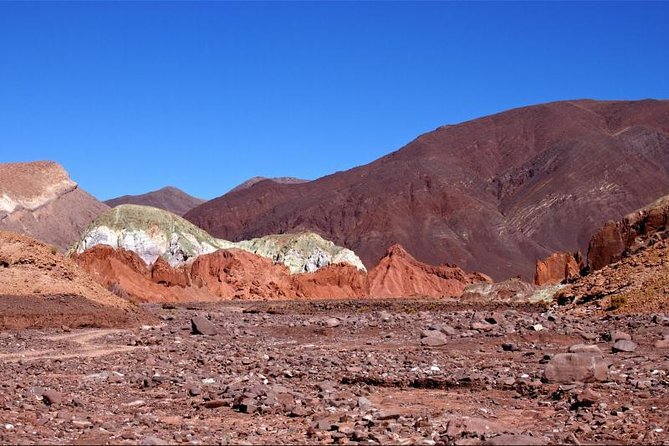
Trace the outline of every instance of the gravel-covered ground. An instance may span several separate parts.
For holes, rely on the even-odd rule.
[[[669,318],[665,315],[570,316],[531,306],[466,307],[415,301],[358,301],[207,304],[147,307],[163,324],[134,330],[29,330],[0,332],[0,443],[96,443],[131,444],[186,443],[211,444],[265,443],[416,444],[669,443]],[[198,331],[215,334],[193,334],[192,318]]]

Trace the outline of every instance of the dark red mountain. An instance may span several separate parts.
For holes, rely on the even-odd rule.
[[[166,210],[178,215],[182,215],[197,206],[206,201],[192,196],[175,187],[168,186],[158,190],[139,195],[126,195],[105,201],[104,203],[111,207],[115,207],[124,204],[130,204],[150,206]]]
[[[249,188],[260,182],[265,181],[269,181],[281,184],[296,184],[308,182],[309,180],[302,179],[293,177],[277,177],[269,178],[260,176],[256,176],[249,179],[238,185],[229,191],[228,193],[234,192]]]
[[[281,184],[265,181],[243,190],[234,191],[192,209],[185,217],[219,238],[238,240],[266,234],[310,230],[355,251],[369,267],[374,264],[391,244],[400,243],[419,260],[429,263],[454,263],[467,270],[481,271],[499,279],[521,274],[527,279],[533,278],[535,260],[556,251],[586,251],[591,234],[607,220],[621,216],[669,192],[669,101],[605,101],[576,100],[525,107],[455,125],[444,126],[421,136],[399,150],[369,164],[302,184]]]

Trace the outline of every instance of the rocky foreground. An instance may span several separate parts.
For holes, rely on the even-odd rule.
[[[585,318],[557,313],[540,306],[459,307],[434,301],[260,302],[146,306],[162,323],[135,329],[77,330],[63,329],[0,331],[0,443],[102,443],[125,444],[188,443],[224,444],[255,443],[420,444],[669,443],[666,423],[669,418],[669,321],[667,314],[639,315],[590,314]]]

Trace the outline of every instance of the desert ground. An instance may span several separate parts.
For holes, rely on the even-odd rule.
[[[245,302],[144,305],[160,322],[133,329],[49,329],[0,332],[0,443],[27,444],[247,444],[252,443],[369,444],[652,444],[668,442],[669,398],[669,319],[665,314],[611,315],[584,309],[569,314],[541,305],[462,306],[431,300],[360,300],[342,301]],[[558,359],[570,350],[603,364],[605,378],[576,364],[561,368]],[[571,382],[578,373],[583,383]]]

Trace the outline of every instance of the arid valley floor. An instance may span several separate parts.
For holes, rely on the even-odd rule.
[[[49,329],[0,332],[0,443],[134,444],[183,443],[222,444],[257,443],[421,444],[668,443],[667,425],[669,417],[669,357],[661,345],[669,343],[669,318],[659,315],[563,314],[541,305],[465,307],[433,301],[401,300],[368,301],[252,302],[147,305],[159,322],[134,329]],[[558,384],[560,376],[544,377],[551,373],[582,373],[578,365],[547,371],[560,353],[585,349],[608,367],[608,379],[584,384]]]

